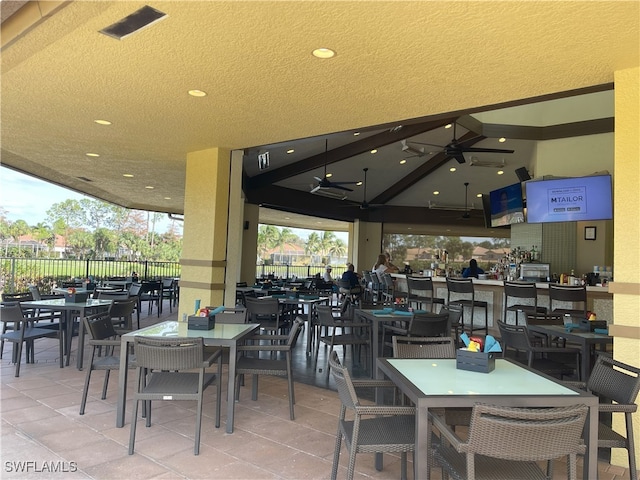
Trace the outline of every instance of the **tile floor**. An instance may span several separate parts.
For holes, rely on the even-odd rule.
[[[131,407],[129,401],[125,428],[115,428],[117,377],[112,376],[106,400],[100,400],[103,373],[98,371],[93,378],[85,415],[78,413],[85,373],[71,367],[59,368],[57,362],[57,340],[43,339],[36,344],[36,364],[22,365],[20,378],[14,378],[14,366],[10,363],[11,345],[7,343],[1,365],[1,478],[118,479],[168,478],[263,479],[325,479],[330,477],[339,403],[337,396],[323,372],[318,372],[326,360],[321,356],[317,364],[304,355],[304,344],[298,344],[295,364],[296,386],[296,421],[289,421],[286,380],[277,378],[261,377],[258,402],[250,401],[250,382],[242,388],[240,400],[237,404],[234,434],[225,434],[225,409],[223,404],[221,429],[214,428],[214,390],[206,390],[200,456],[192,455],[195,423],[195,402],[155,402],[152,428],[145,428],[143,420],[139,420],[134,456],[127,455]],[[356,478],[400,478],[400,461],[398,456],[386,455],[384,470],[376,472],[372,455],[359,455],[356,462]],[[601,462],[599,478],[607,480],[630,478],[625,469]],[[347,456],[343,446],[339,478],[345,478]],[[154,315],[140,319],[143,326],[157,322],[158,318]],[[555,468],[556,478],[562,478],[564,466]],[[440,470],[433,469],[433,478],[441,479]],[[160,320],[176,318],[167,313]]]

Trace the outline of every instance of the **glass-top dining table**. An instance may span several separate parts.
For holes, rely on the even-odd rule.
[[[429,454],[431,441],[429,413],[431,409],[447,407],[471,407],[478,402],[495,405],[517,407],[552,407],[585,404],[589,409],[585,425],[584,440],[587,447],[584,462],[583,476],[584,480],[597,478],[598,412],[598,398],[584,391],[561,384],[558,380],[504,359],[496,359],[495,370],[489,373],[475,372],[456,368],[456,359],[411,359],[377,358],[377,378],[386,376],[416,405],[416,439],[414,463],[415,478],[428,480],[430,476]],[[376,468],[382,469],[382,457],[379,453],[376,457]]]
[[[217,322],[212,330],[200,330],[188,329],[188,322],[166,321],[121,335],[121,342],[117,406],[116,425],[119,429],[124,426],[128,369],[128,355],[122,353],[128,351],[129,344],[134,342],[136,336],[159,337],[184,337],[193,338],[202,337],[204,342],[205,346],[229,347],[229,360],[227,394],[227,410],[226,433],[232,433],[234,425],[235,389],[237,347],[238,343],[250,336],[259,329],[260,325],[255,323],[245,324],[229,324]]]
[[[52,311],[60,311],[64,313],[63,319],[64,323],[63,329],[63,333],[65,337],[65,343],[66,365],[68,366],[70,362],[70,356],[73,333],[74,311],[80,319],[78,328],[77,369],[81,371],[83,363],[84,343],[84,324],[82,319],[90,311],[107,310],[110,306],[113,300],[88,299],[84,302],[69,302],[64,298],[57,298],[55,299],[38,300],[19,302],[23,309],[43,310]]]

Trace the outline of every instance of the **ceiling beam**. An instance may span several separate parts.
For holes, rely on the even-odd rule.
[[[454,117],[413,124],[404,125],[400,128],[390,129],[382,133],[365,138],[312,156],[282,167],[262,173],[253,177],[247,177],[245,185],[246,189],[255,189],[265,187],[294,176],[308,172],[320,167],[344,160],[381,147],[439,128],[455,121]]]

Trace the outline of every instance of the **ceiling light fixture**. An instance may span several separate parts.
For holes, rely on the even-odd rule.
[[[99,119],[98,120],[94,120],[94,123],[101,125],[110,125],[113,123],[107,120],[103,120]]]
[[[99,157],[100,155],[96,153],[86,153],[85,155],[89,157]]]
[[[328,59],[334,57],[336,54],[336,52],[328,48],[319,48],[314,50],[313,49],[312,55],[320,59]]]
[[[503,175],[504,173],[504,171],[502,170],[500,170],[498,171],[497,172],[498,175]]]
[[[445,124],[445,129],[449,129],[452,128],[453,124],[447,124],[446,126]]]
[[[454,167],[452,167],[448,170],[451,172],[455,172],[457,169]]]
[[[482,193],[478,193],[476,196],[477,198],[481,198],[482,197]]]
[[[155,188],[152,186],[145,186],[145,189],[148,189],[151,190]]]
[[[356,186],[361,186],[364,184],[362,183],[364,182],[360,181],[356,183]]]
[[[401,159],[399,163],[402,164],[406,164],[407,162],[407,160],[405,159]]]
[[[506,138],[504,137],[500,137],[498,141],[501,143],[502,143],[506,142]]]
[[[195,89],[191,90],[189,90],[188,93],[190,96],[197,97],[204,97],[208,94],[207,93],[201,90]]]
[[[332,173],[328,173],[324,176],[327,178],[329,178],[333,176],[333,175]]]
[[[435,191],[434,190],[433,195],[439,195],[440,192],[439,191]]]
[[[353,136],[354,135],[355,136],[359,136],[360,134],[360,132],[354,132]]]
[[[164,197],[164,200],[171,200],[171,197]]]
[[[291,154],[295,152],[295,150],[294,149],[290,149],[286,151],[287,154]]]
[[[132,178],[135,176],[132,174],[128,174],[127,173],[123,174],[124,177],[128,178]]]
[[[371,154],[375,154],[379,151],[376,149],[374,149],[370,151]]]

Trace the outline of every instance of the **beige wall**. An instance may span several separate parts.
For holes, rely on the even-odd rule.
[[[381,252],[382,244],[382,224],[378,223],[374,223],[364,222],[356,220],[354,224],[354,258],[356,261],[355,266],[358,272],[365,270],[370,270],[376,261],[377,257]]]

